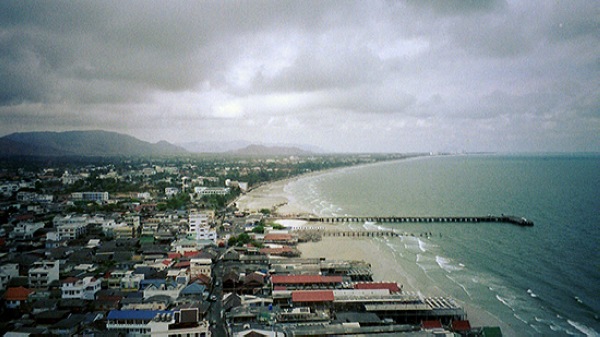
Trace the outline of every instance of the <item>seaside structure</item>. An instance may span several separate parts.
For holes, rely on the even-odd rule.
[[[166,200],[159,195],[155,204],[140,204],[141,193],[157,194],[152,182],[168,183],[182,181],[191,188],[188,177],[199,176],[190,165],[186,164],[177,169],[163,169],[173,164],[129,163],[118,169],[111,165],[73,169],[73,176],[83,177],[91,172],[100,179],[110,178],[134,184],[135,195],[128,191],[110,192],[116,204],[87,202],[77,203],[65,202],[59,176],[43,178],[48,186],[59,186],[54,192],[54,200],[40,207],[26,192],[15,197],[19,190],[11,191],[11,199],[0,203],[0,212],[8,221],[0,230],[0,247],[5,249],[0,255],[0,285],[6,290],[4,298],[10,307],[1,327],[16,334],[26,333],[76,335],[100,332],[111,334],[165,336],[243,336],[264,334],[274,336],[308,336],[323,335],[422,332],[421,320],[439,321],[445,331],[450,329],[449,320],[464,320],[464,312],[451,299],[425,298],[404,292],[401,285],[394,282],[373,282],[372,266],[362,261],[327,260],[323,258],[299,259],[297,232],[270,230],[268,224],[273,218],[266,214],[249,215],[230,209],[220,210],[217,215],[201,210],[165,210]],[[203,174],[219,175],[207,185],[214,186],[238,168],[234,164],[213,166]],[[257,163],[250,162],[237,171],[260,172],[286,177],[293,173],[286,165],[267,172]],[[227,244],[228,236],[241,235],[247,223],[252,243],[241,247],[218,247]],[[21,239],[8,237],[12,228],[29,222],[42,224]],[[250,232],[257,223],[264,224],[266,235]],[[224,193],[224,188],[199,190],[214,195]],[[108,196],[101,192],[92,201],[108,200]],[[241,183],[230,182],[230,187],[244,189]],[[78,183],[92,190],[87,179]],[[83,201],[87,196],[70,195]],[[182,175],[165,178],[165,174]],[[467,326],[454,324],[456,329]],[[82,213],[72,213],[76,208]]]

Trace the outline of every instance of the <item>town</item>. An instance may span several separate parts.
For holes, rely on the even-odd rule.
[[[312,155],[259,157],[210,156],[91,158],[80,157],[14,158],[0,160],[0,289],[2,296],[0,331],[6,336],[74,335],[83,336],[255,336],[396,335],[402,333],[413,336],[469,335],[496,336],[501,334],[498,328],[472,328],[463,309],[452,298],[428,297],[403,291],[402,285],[395,282],[374,282],[370,264],[364,261],[329,260],[322,258],[303,258],[296,245],[321,238],[310,231],[295,231],[278,224],[276,208],[253,211],[236,208],[236,198],[263,184],[327,169],[401,159],[407,155]]]

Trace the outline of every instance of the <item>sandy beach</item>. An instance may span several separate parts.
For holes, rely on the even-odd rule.
[[[420,286],[420,282],[411,275],[395,258],[391,252],[383,248],[382,244],[371,238],[324,237],[320,242],[299,243],[298,248],[302,252],[302,257],[311,258],[323,257],[333,260],[358,260],[365,261],[371,264],[374,281],[393,281],[402,286],[403,291],[420,294],[426,297],[447,296],[442,289],[437,286],[424,289]],[[459,303],[465,309],[472,326],[500,326],[504,336],[518,336],[514,330],[490,314],[471,303]]]
[[[272,210],[276,208],[278,213],[283,214],[295,214],[304,213],[308,212],[298,205],[291,203],[289,197],[284,190],[286,184],[299,177],[295,178],[281,180],[271,183],[262,185],[241,196],[236,200],[237,206],[240,211],[246,211],[251,213],[258,212],[262,209],[267,209]]]
[[[311,258],[323,257],[333,260],[358,260],[365,261],[371,264],[374,281],[394,281],[403,286],[403,290],[414,291],[417,289],[410,289],[407,274],[401,266],[393,263],[385,253],[381,251],[380,245],[372,239],[367,238],[325,237],[319,242],[311,242],[299,244],[298,247],[302,253],[302,257]]]
[[[438,284],[423,289],[423,283],[417,279],[403,266],[398,261],[391,250],[387,249],[383,243],[370,238],[354,238],[324,237],[321,241],[298,244],[303,257],[309,258],[314,257],[322,257],[334,260],[360,260],[371,264],[374,281],[390,281],[397,282],[405,292],[417,293],[426,296],[447,296]],[[251,212],[257,212],[264,208],[275,210],[280,214],[305,214],[309,212],[295,203],[285,191],[286,184],[301,177],[290,178],[263,185],[238,198],[237,205],[239,210]],[[505,336],[517,336],[516,332],[511,328],[490,314],[482,310],[472,303],[459,303],[464,307],[473,326],[500,326]],[[290,228],[305,227],[322,227],[326,226],[331,228],[342,227],[346,228],[344,224],[309,223],[302,221],[289,219],[276,221]],[[314,174],[319,174],[324,172],[315,172]]]

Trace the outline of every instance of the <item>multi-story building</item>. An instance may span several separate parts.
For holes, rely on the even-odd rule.
[[[73,192],[71,195],[71,199],[75,201],[108,201],[109,199],[109,193],[107,192]]]
[[[71,214],[63,216],[59,215],[58,215],[54,217],[52,221],[55,228],[65,225],[72,224],[82,224],[86,225],[96,220],[91,218],[88,216],[82,215],[76,216],[78,215],[69,215]]]
[[[59,261],[36,261],[31,267],[28,272],[28,279],[30,288],[46,288],[54,281],[59,280]]]
[[[0,185],[0,193],[4,194],[5,195],[9,195],[9,196],[13,193],[18,191],[20,187],[19,183],[4,183]]]
[[[210,187],[194,187],[194,192],[200,196],[204,196],[219,195],[223,196],[228,194],[230,192],[230,188]]]
[[[21,191],[17,193],[17,201],[30,202],[39,202],[43,203],[48,202],[52,202],[53,200],[53,196],[51,195],[40,194],[33,192]]]
[[[166,282],[159,284],[151,284],[146,287],[143,291],[143,298],[148,299],[155,296],[166,296],[170,297],[173,301],[177,299],[179,295],[186,285],[182,284],[179,284],[175,282]]]
[[[124,334],[128,336],[147,336],[158,337],[181,336],[187,336],[210,337],[211,335],[208,322],[201,320],[197,309],[182,309],[175,311],[149,310],[113,310],[108,313],[106,327],[109,332],[116,332]]]
[[[127,238],[131,238],[135,237],[135,234],[134,227],[129,224],[125,223],[120,223],[112,228],[110,235],[115,238],[122,238],[126,239]]]
[[[5,264],[1,266],[0,267],[0,291],[6,290],[8,286],[9,281],[13,278],[19,276],[19,265],[16,263],[8,263],[10,264]]]
[[[201,274],[211,277],[211,266],[212,262],[211,259],[203,258],[192,258],[190,261],[190,275],[193,277],[197,276]]]
[[[83,175],[72,175],[67,171],[65,171],[63,175],[62,175],[60,179],[63,185],[70,185],[85,178]]]
[[[35,232],[40,229],[44,228],[44,223],[42,222],[32,223],[34,222],[19,222],[15,227],[12,232],[9,233],[9,238],[14,239],[32,239]]]
[[[101,288],[101,279],[97,279],[93,277],[86,277],[81,279],[74,277],[70,277],[62,281],[61,290],[61,298],[66,299],[74,299],[93,300],[95,299],[95,295]]]
[[[144,279],[144,275],[142,274],[133,274],[133,271],[129,271],[121,278],[120,283],[120,287],[122,291],[127,292],[138,291],[140,288],[141,283]]]
[[[110,273],[107,280],[107,284],[108,288],[114,289],[118,289],[121,288],[121,279],[127,275],[128,273],[131,274],[131,272],[127,270],[115,270],[111,272]]]
[[[83,235],[87,232],[87,224],[83,223],[70,223],[72,224],[67,224],[57,227],[57,229],[59,240],[71,240],[76,239]]]
[[[165,188],[165,194],[167,197],[171,197],[179,193],[179,188],[173,187],[169,187]]]
[[[209,214],[203,213],[191,212],[188,217],[188,232],[187,234],[188,238],[199,240],[208,240],[216,242],[217,238],[216,230],[211,228],[209,224]]]

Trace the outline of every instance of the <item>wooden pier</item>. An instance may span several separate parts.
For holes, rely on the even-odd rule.
[[[449,217],[443,216],[426,216],[408,217],[392,216],[388,217],[374,216],[352,217],[353,216],[333,217],[321,217],[307,216],[295,217],[289,216],[280,218],[302,220],[310,222],[335,223],[362,223],[366,222],[383,223],[507,223],[525,227],[530,227],[534,225],[534,222],[522,217],[504,215],[498,216],[488,215],[486,216],[453,216]]]

